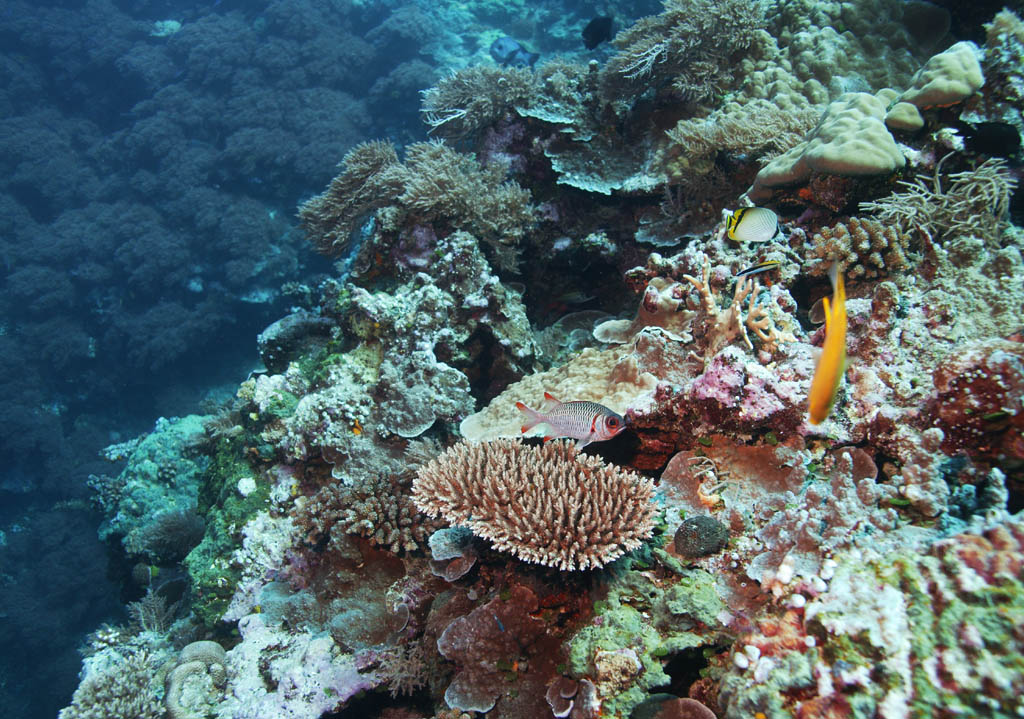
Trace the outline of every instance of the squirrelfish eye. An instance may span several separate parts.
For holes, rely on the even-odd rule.
[[[619,420],[615,417],[608,417],[607,422],[608,426],[613,428],[618,426],[619,422]]]

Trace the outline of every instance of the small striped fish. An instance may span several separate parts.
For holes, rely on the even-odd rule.
[[[729,239],[741,243],[748,242],[763,243],[774,239],[780,232],[777,214],[768,208],[756,207],[744,207],[732,212],[728,219],[726,228]]]
[[[528,418],[520,431],[524,433],[539,424],[547,424],[552,432],[544,437],[545,441],[558,437],[569,437],[577,440],[577,447],[582,448],[592,442],[609,440],[625,430],[625,423],[623,417],[603,405],[590,401],[577,401],[561,402],[545,391],[545,399],[554,404],[545,414],[530,408],[521,402],[516,402],[516,408]]]

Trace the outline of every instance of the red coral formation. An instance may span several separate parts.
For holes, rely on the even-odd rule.
[[[941,448],[947,454],[966,453],[973,458],[990,459],[1005,458],[1024,459],[1024,347],[1022,343],[996,339],[977,343],[948,357],[935,371],[933,376],[935,391],[923,415],[945,433]]]

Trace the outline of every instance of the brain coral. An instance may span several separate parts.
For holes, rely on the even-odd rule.
[[[653,529],[653,483],[637,474],[604,464],[599,458],[580,454],[571,442],[550,442],[539,448],[511,440],[498,440],[486,443],[460,442],[419,470],[413,485],[413,500],[421,510],[431,516],[441,515],[451,523],[469,527],[476,535],[490,540],[497,549],[511,552],[522,560],[566,570],[579,570],[604,566],[628,551],[637,548]]]

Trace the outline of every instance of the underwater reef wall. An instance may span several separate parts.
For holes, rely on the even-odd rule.
[[[738,5],[668,0],[660,12],[619,33],[604,65],[556,59],[533,68],[466,68],[424,93],[423,116],[442,139],[398,149],[384,141],[355,146],[326,190],[299,209],[310,243],[338,261],[338,275],[319,284],[317,306],[298,311],[260,338],[266,368],[241,383],[233,405],[215,416],[162,423],[130,450],[127,474],[105,483],[107,524],[158,597],[167,573],[186,586],[162,626],[106,628],[89,645],[177,716],[594,718],[701,717],[739,718],[1017,716],[1024,710],[1024,350],[1018,82],[1013,64],[1024,56],[1024,22],[1007,10],[990,19],[984,45],[956,41],[942,9],[880,0],[868,3],[765,2],[741,18]],[[181,561],[141,548],[160,512],[136,498],[160,483],[204,519],[201,540]],[[99,661],[90,660],[69,718],[112,682]],[[157,448],[176,448],[173,479],[142,470]],[[1018,134],[1018,145],[996,148],[982,139],[992,126]],[[195,641],[216,642],[224,653],[205,660],[182,656]],[[719,130],[745,124],[750,152]],[[691,36],[715,26],[731,38]],[[809,415],[810,396],[826,408]]]

